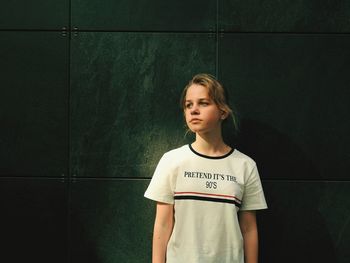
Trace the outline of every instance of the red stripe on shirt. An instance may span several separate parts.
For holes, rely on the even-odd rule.
[[[239,201],[240,203],[241,201],[241,200],[235,196],[228,195],[218,194],[203,193],[197,192],[175,192],[175,195],[180,194],[178,195],[187,194],[196,194],[200,195],[215,196],[222,197],[233,198]]]

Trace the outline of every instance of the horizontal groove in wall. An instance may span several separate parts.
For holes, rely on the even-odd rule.
[[[0,176],[0,181],[5,179],[22,180],[62,180],[67,181],[69,179],[68,175],[63,176],[59,177],[47,176],[12,176],[6,175],[8,176]]]
[[[325,179],[313,180],[307,179],[303,180],[299,179],[295,180],[287,179],[265,179],[267,180],[262,179],[261,181],[263,182],[267,182],[267,183],[271,182],[288,183],[339,183],[341,182],[350,183],[350,180],[341,179],[333,180]]]
[[[185,33],[183,34],[189,33],[187,34],[196,33],[202,33],[204,34],[213,33],[217,32],[214,30],[196,31],[178,30],[168,30],[170,31],[164,30],[154,30],[156,31],[150,30],[109,30],[95,29],[97,30],[91,29],[82,29],[76,28],[78,29],[74,29],[71,31],[78,32],[102,32],[121,33]]]
[[[65,29],[61,28],[62,29],[0,29],[0,32],[59,32],[63,31],[78,32],[96,32],[111,33],[172,33],[191,34],[195,33],[196,34],[213,34],[217,32],[220,34],[228,34],[226,35],[235,34],[244,34],[261,35],[259,34],[268,35],[273,35],[277,34],[284,35],[335,35],[339,36],[344,35],[350,35],[350,32],[282,32],[278,31],[274,32],[268,31],[265,32],[261,31],[252,32],[246,31],[228,31],[222,30],[216,31],[212,30],[204,31],[189,31],[181,30],[177,31],[155,30],[156,31],[148,30],[118,30],[86,29],[81,29],[83,30],[73,28],[69,29]]]
[[[152,178],[148,177],[76,177],[74,176],[69,178],[68,176],[57,177],[47,176],[0,176],[0,181],[5,179],[24,180],[62,180],[66,181],[91,180],[96,180],[94,181],[103,180],[149,180]]]
[[[149,180],[152,178],[148,177],[74,177],[70,179],[74,182],[75,181],[90,181],[116,181],[118,180],[123,181],[127,180],[136,181],[145,180]]]
[[[65,31],[68,31],[67,27],[64,29],[63,30],[63,26],[62,28],[52,29],[0,29],[0,32],[60,32],[64,30]]]
[[[313,31],[307,32],[295,32],[289,31],[291,32],[281,31],[231,31],[219,30],[219,33],[228,34],[270,34],[284,34],[307,35],[322,35],[326,34],[333,35],[346,35],[350,34],[350,32],[326,32],[328,31],[322,32],[311,32]]]

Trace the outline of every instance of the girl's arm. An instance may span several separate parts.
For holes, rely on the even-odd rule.
[[[239,213],[239,221],[242,234],[243,235],[244,245],[245,263],[257,263],[258,261],[258,232],[257,228],[256,215],[255,211],[242,211],[240,212]]]
[[[156,209],[156,215],[154,227],[153,240],[152,263],[166,263],[166,251],[168,242],[173,229],[174,219],[174,206],[171,204],[162,203],[158,202]]]

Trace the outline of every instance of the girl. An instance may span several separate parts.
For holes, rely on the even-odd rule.
[[[157,202],[153,239],[152,263],[258,263],[258,235],[255,210],[267,208],[256,164],[251,158],[225,144],[222,135],[222,122],[230,116],[234,118],[232,111],[226,102],[224,89],[221,85],[213,76],[205,74],[198,74],[186,85],[181,98],[181,103],[188,128],[195,134],[195,141],[191,144],[172,150],[164,154],[158,164],[150,184],[144,196]]]

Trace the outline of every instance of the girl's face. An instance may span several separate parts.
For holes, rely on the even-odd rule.
[[[201,134],[214,133],[221,132],[221,121],[225,118],[227,114],[218,108],[218,107],[214,102],[209,96],[207,88],[201,85],[196,84],[192,84],[187,90],[185,101],[185,108],[184,110],[186,122],[190,130],[195,133]]]

